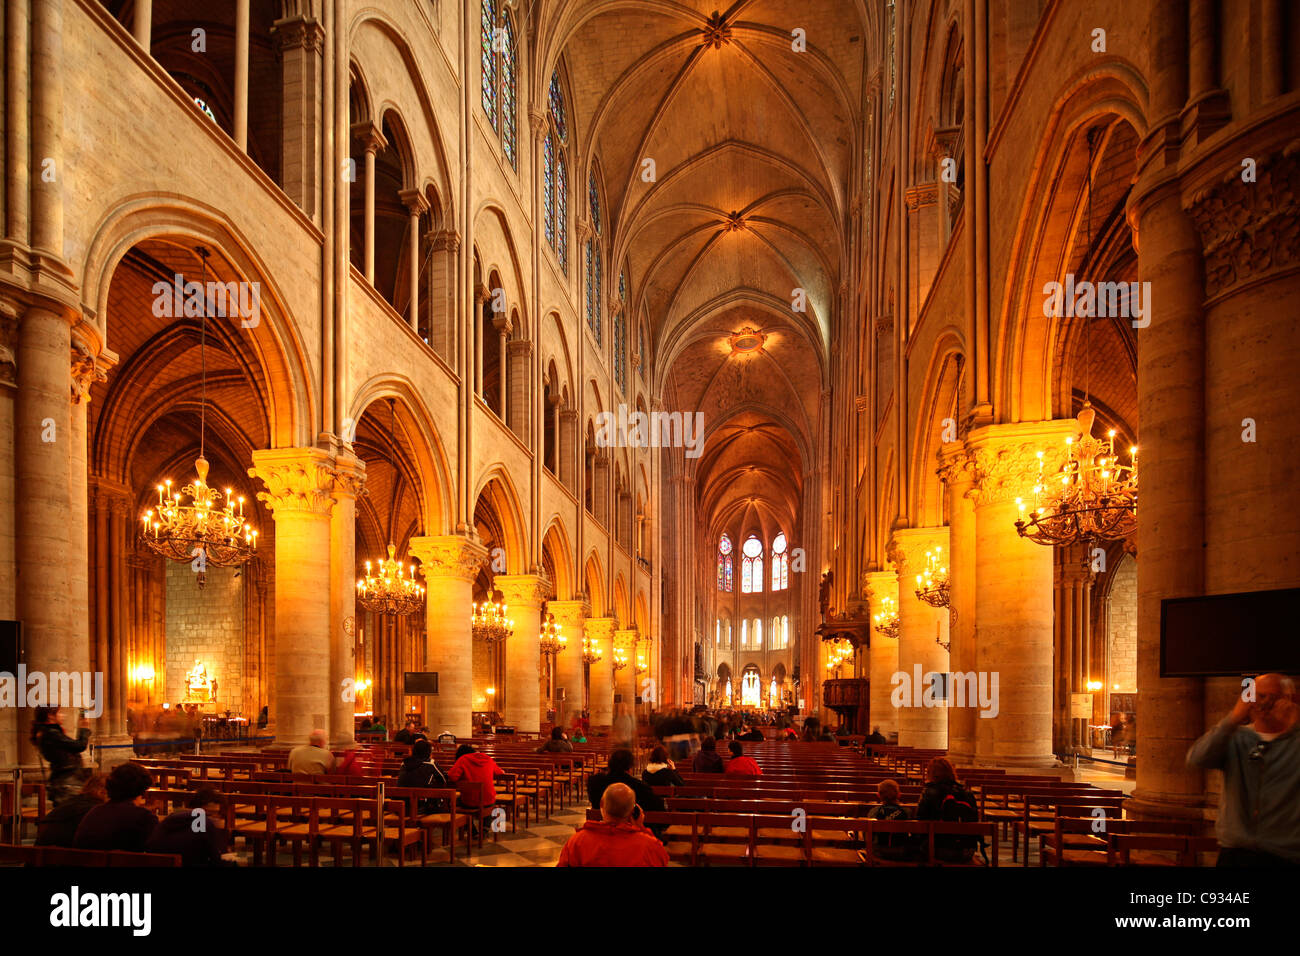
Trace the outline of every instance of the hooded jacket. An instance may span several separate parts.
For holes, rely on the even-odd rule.
[[[762,770],[753,758],[743,754],[731,758],[724,772],[729,775],[758,776],[762,775]]]
[[[1251,727],[1237,726],[1225,719],[1190,748],[1186,758],[1188,766],[1222,770],[1223,789],[1216,827],[1219,842],[1224,847],[1254,850],[1300,862],[1300,742],[1300,723],[1268,743]]]
[[[36,744],[42,756],[49,766],[50,779],[70,773],[81,767],[82,763],[79,755],[86,750],[89,742],[90,732],[89,728],[80,728],[75,739],[67,736],[62,727],[56,724],[46,724],[39,731]]]
[[[667,764],[657,763],[648,763],[642,774],[642,781],[651,787],[668,786],[684,786],[684,782],[676,770]]]
[[[647,867],[666,866],[670,860],[664,846],[643,827],[631,821],[611,822],[589,821],[566,842],[556,865],[562,867],[578,866],[591,867]]]
[[[145,845],[146,852],[181,855],[183,866],[218,866],[223,864],[222,855],[228,851],[229,835],[225,829],[208,821],[203,832],[194,832],[194,811],[186,809],[171,813],[159,823]]]
[[[695,756],[692,763],[692,772],[697,773],[723,773],[724,769],[723,760],[716,750],[701,750]]]
[[[451,782],[458,783],[462,780],[483,784],[480,806],[490,806],[496,802],[496,793],[493,781],[494,776],[505,776],[504,772],[490,756],[476,751],[464,755],[456,760],[447,775]],[[472,805],[462,800],[467,805]]]

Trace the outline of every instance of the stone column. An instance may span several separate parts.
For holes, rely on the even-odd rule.
[[[529,434],[529,396],[531,392],[528,386],[530,368],[533,351],[533,343],[526,339],[514,339],[505,344],[505,351],[508,357],[509,385],[508,392],[504,386],[502,390],[503,400],[502,419],[517,436],[526,441]]]
[[[472,629],[472,583],[487,558],[487,548],[460,535],[412,537],[409,543],[409,553],[419,559],[427,590],[427,669],[439,672],[439,696],[431,701],[428,723],[431,733],[451,732],[460,737],[471,736],[473,704]]]
[[[295,746],[305,741],[313,729],[328,729],[334,698],[342,691],[331,684],[331,513],[333,506],[334,477],[330,455],[324,450],[306,447],[254,451],[249,476],[261,480],[267,489],[256,496],[273,512],[275,524],[275,633],[276,699],[270,706],[278,746]]]
[[[324,31],[318,19],[299,15],[275,21],[274,36],[281,63],[282,107],[281,167],[284,192],[319,226],[321,222],[318,170],[321,160],[317,133],[321,126],[323,113],[322,90]]]
[[[542,608],[549,590],[549,583],[543,575],[530,574],[526,575],[497,575],[494,579],[495,586],[501,591],[508,610],[508,615],[514,622],[514,634],[505,643],[506,665],[506,701],[504,715],[506,723],[514,726],[517,731],[534,733],[540,731],[540,661],[539,634]]]
[[[590,612],[590,605],[583,600],[550,601],[547,606],[561,629],[559,633],[567,639],[567,647],[555,657],[556,723],[568,728],[573,715],[583,709],[583,667],[581,656],[585,622]],[[564,700],[559,699],[559,689],[564,690]]]
[[[240,149],[247,152],[248,105],[250,9],[250,0],[236,0],[235,21],[235,63],[233,121],[235,142]]]
[[[899,671],[899,642],[897,638],[887,638],[872,626],[868,651],[868,671],[870,703],[869,711],[870,725],[879,727],[886,737],[899,731],[899,713],[891,701],[893,675]],[[898,575],[890,571],[867,572],[864,576],[869,602],[869,613],[873,616],[881,609],[882,599],[888,597],[898,600]]]
[[[374,224],[375,202],[375,170],[377,153],[386,149],[388,144],[379,127],[372,122],[356,123],[352,128],[352,133],[362,144],[365,152],[364,209],[364,254],[363,261],[365,277],[369,283],[374,284],[374,253],[375,233]],[[347,281],[345,276],[339,281]]]
[[[344,693],[345,681],[356,679],[355,646],[356,579],[355,526],[356,497],[363,492],[365,477],[365,462],[342,451],[335,459],[334,505],[330,517],[330,676],[331,694],[329,734],[332,745],[343,746],[354,740],[355,693]]]
[[[151,41],[151,22],[152,0],[135,0],[133,26],[133,34],[136,41],[146,53],[150,53]]]
[[[951,613],[949,617],[949,667],[954,673],[977,672],[975,631],[976,611],[976,529],[973,492],[973,463],[962,442],[950,442],[941,449],[939,475],[947,486],[949,530],[949,570]],[[976,730],[979,720],[976,708],[949,708],[948,715],[948,752],[959,766],[972,764],[976,750]]]
[[[976,590],[977,676],[991,694],[996,677],[998,693],[992,696],[997,715],[989,718],[982,709],[977,720],[976,762],[1008,767],[1043,768],[1052,766],[1053,578],[1053,550],[1020,537],[1014,525],[1018,517],[1017,498],[1033,503],[1032,490],[1038,475],[1037,451],[1044,450],[1045,474],[1056,473],[1064,456],[1064,438],[1075,433],[1078,425],[1072,420],[985,426],[971,431],[966,442],[975,462]]]
[[[590,666],[589,685],[589,702],[588,706],[590,722],[593,728],[611,727],[613,718],[613,672],[612,665],[613,637],[617,624],[613,617],[589,618],[585,623],[586,636],[601,653],[601,659]]]
[[[635,713],[636,682],[634,670],[636,659],[636,644],[639,634],[635,628],[615,630],[613,640],[614,646],[623,648],[627,656],[627,665],[614,673],[614,692],[620,696],[629,713]]]
[[[936,700],[936,706],[916,706],[916,702],[925,698],[932,674],[948,674],[948,653],[936,640],[948,641],[948,609],[932,607],[916,597],[916,577],[926,567],[926,551],[939,547],[946,556],[948,548],[948,531],[946,527],[900,529],[894,532],[888,551],[898,573],[898,600],[900,628],[898,647],[898,670],[908,678],[903,686],[913,690],[909,700],[906,696],[899,711],[899,745],[923,748],[947,748],[948,707]],[[916,683],[918,666],[921,679],[919,689]]]
[[[417,188],[400,192],[399,197],[407,207],[409,219],[408,231],[408,258],[410,270],[409,283],[408,321],[413,330],[418,334],[419,317],[418,313],[419,299],[419,278],[420,268],[419,253],[420,231],[419,224],[420,218],[429,208],[429,202]]]
[[[566,406],[558,411],[557,453],[558,463],[557,475],[562,483],[570,492],[580,496],[576,475],[576,437],[578,433],[578,415],[576,410]]]

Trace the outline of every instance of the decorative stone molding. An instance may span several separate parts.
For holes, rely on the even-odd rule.
[[[431,240],[433,251],[446,251],[454,254],[459,251],[461,240],[459,233],[451,229],[446,229],[434,233]]]
[[[1021,498],[1031,502],[1040,471],[1038,451],[1044,452],[1042,474],[1049,476],[1059,471],[1065,459],[1066,449],[1064,438],[1078,433],[1077,423],[1072,419],[1048,422],[989,426],[973,431],[968,438],[967,447],[974,463],[973,471],[974,483],[969,495],[975,498],[976,505],[1003,504]]]
[[[532,609],[540,609],[551,592],[551,582],[542,574],[526,574],[524,575],[498,575],[493,579],[495,587],[500,590],[507,605]]]
[[[486,561],[489,552],[484,546],[461,535],[413,536],[408,542],[408,552],[421,561],[421,574],[426,578],[455,578],[467,583],[475,580]]]
[[[1288,152],[1259,161],[1256,168],[1257,180],[1251,184],[1242,181],[1240,167],[1235,167],[1220,183],[1192,197],[1189,213],[1201,236],[1205,263],[1205,288],[1208,299],[1245,282],[1295,266],[1300,262],[1300,156],[1295,146]]]
[[[585,621],[590,614],[590,604],[584,600],[570,600],[568,601],[549,601],[545,609],[555,616],[556,622],[562,627],[563,631],[570,634],[582,632]]]
[[[934,182],[912,185],[905,192],[904,196],[906,205],[909,211],[915,211],[920,208],[931,206],[937,202],[938,194],[938,184]]]
[[[940,527],[899,529],[894,532],[887,547],[887,557],[895,566],[899,575],[913,575],[924,567],[926,552],[937,546],[942,548],[946,555],[949,547],[949,530],[947,526]]]
[[[507,353],[512,358],[527,358],[531,356],[533,352],[533,344],[531,340],[527,339],[516,339],[507,342]]]
[[[408,189],[399,191],[398,196],[411,215],[421,215],[429,209],[430,205],[424,194],[419,189]]]
[[[364,460],[352,455],[340,455],[335,458],[335,470],[334,493],[335,498],[346,497],[358,497],[365,494],[366,468]]]
[[[703,36],[703,46],[707,49],[711,48],[717,49],[731,42],[732,36],[731,27],[722,14],[715,11],[701,31]]]
[[[333,461],[327,452],[316,448],[289,448],[253,451],[254,468],[247,469],[249,476],[262,481],[267,490],[256,493],[256,497],[270,508],[276,517],[283,513],[296,513],[328,516],[332,509],[335,471]]]
[[[94,383],[106,381],[107,375],[95,356],[82,345],[74,343],[71,355],[71,400],[74,405],[89,402],[91,389]]]
[[[586,635],[590,640],[604,644],[604,642],[612,642],[614,633],[617,628],[617,620],[612,617],[591,617],[584,622],[584,630]]]
[[[876,318],[875,327],[875,331],[877,335],[888,334],[892,334],[894,325],[892,313]]]
[[[323,55],[325,33],[322,25],[315,19],[299,16],[276,20],[273,25],[273,34],[277,49],[280,53],[295,49],[301,49],[311,53]]]
[[[354,124],[351,128],[351,133],[359,142],[364,150],[376,153],[383,152],[389,144],[378,125],[370,121],[365,121]]]
[[[946,484],[950,490],[960,495],[965,495],[976,481],[975,460],[967,451],[963,438],[962,429],[959,424],[958,431],[959,440],[943,444],[936,454],[939,464],[936,473],[940,480]]]
[[[624,648],[630,652],[634,652],[635,647],[640,637],[638,630],[634,627],[625,629],[617,629],[614,634],[613,639],[615,646]]]
[[[5,297],[0,297],[0,384],[16,387],[16,354],[18,330],[17,303]]]

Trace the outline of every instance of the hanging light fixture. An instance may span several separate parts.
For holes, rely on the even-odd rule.
[[[900,625],[896,600],[889,596],[881,596],[881,610],[873,616],[873,623],[876,631],[888,638],[896,639],[899,635]]]
[[[622,647],[615,647],[613,651],[613,660],[611,666],[616,673],[626,667],[628,663],[628,657],[627,650]]]
[[[918,599],[934,607],[946,607],[950,605],[950,591],[948,570],[941,562],[941,547],[926,551],[926,566],[923,572],[916,576],[917,586],[915,592]]]
[[[203,282],[200,289],[205,301],[200,316],[201,394],[200,405],[200,451],[195,463],[196,478],[179,490],[174,490],[170,477],[157,487],[159,498],[156,508],[149,508],[141,517],[143,542],[153,551],[171,560],[190,564],[197,571],[199,588],[206,586],[206,566],[238,566],[247,562],[256,550],[257,531],[244,517],[244,496],[235,497],[233,489],[227,488],[224,495],[208,484],[209,463],[205,457],[206,411],[206,265],[209,251],[202,246],[195,250],[201,261]],[[218,504],[224,499],[224,508]]]
[[[425,588],[416,581],[416,568],[414,564],[407,565],[397,560],[395,546],[390,539],[387,548],[387,558],[379,558],[373,571],[371,561],[366,561],[366,575],[357,581],[357,603],[367,611],[390,616],[405,616],[416,612],[424,606]],[[395,448],[395,404],[390,398],[390,447]]]
[[[513,620],[509,619],[507,614],[508,608],[500,591],[491,590],[488,598],[473,605],[472,624],[473,637],[488,644],[493,644],[505,641],[513,635]]]
[[[586,664],[590,665],[600,661],[602,658],[602,653],[594,640],[584,636],[581,657],[582,661]]]
[[[539,636],[539,648],[542,655],[552,658],[566,649],[567,645],[567,637],[560,633],[562,626],[555,621],[554,614],[548,612],[543,620]]]
[[[1084,317],[1086,365],[1084,402],[1077,418],[1079,433],[1066,438],[1066,461],[1056,474],[1045,474],[1044,451],[1037,451],[1039,472],[1032,507],[1017,498],[1020,516],[1016,523],[1018,534],[1040,545],[1065,547],[1084,544],[1084,568],[1093,572],[1092,549],[1100,542],[1129,538],[1136,532],[1137,488],[1137,445],[1129,447],[1129,464],[1122,465],[1114,451],[1115,429],[1110,430],[1104,439],[1091,435],[1096,415],[1090,403],[1091,350],[1089,317]],[[1085,258],[1091,245],[1090,232],[1092,195],[1093,131],[1088,131],[1089,155]]]

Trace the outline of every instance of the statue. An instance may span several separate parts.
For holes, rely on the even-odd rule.
[[[827,570],[823,574],[819,589],[819,605],[821,616],[825,621],[830,605],[830,591],[833,581],[833,571]]]
[[[206,702],[215,699],[216,680],[209,677],[207,670],[201,661],[196,660],[195,665],[186,675],[185,679],[186,693],[186,701],[195,701]]]

